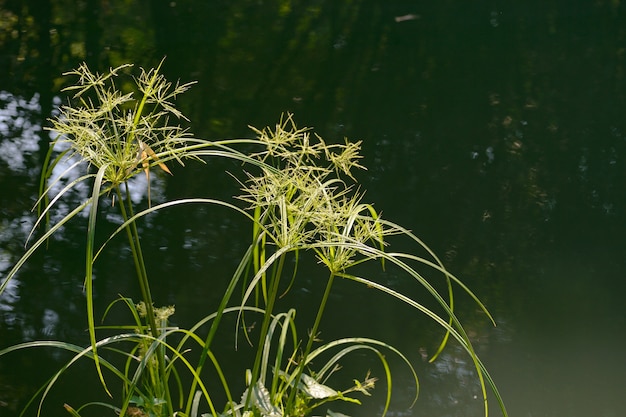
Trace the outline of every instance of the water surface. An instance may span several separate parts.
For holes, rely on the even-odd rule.
[[[84,2],[74,8],[74,2],[25,0],[21,5],[4,4],[0,17],[0,266],[3,276],[20,255],[34,216],[30,211],[37,194],[39,168],[49,142],[46,120],[64,98],[62,73],[85,61],[99,72],[128,61],[149,68],[167,56],[163,69],[169,78],[199,81],[180,102],[195,135],[212,139],[252,135],[248,126],[274,125],[283,112],[293,112],[300,126],[311,126],[328,141],[362,140],[365,170],[358,175],[367,197],[388,218],[409,228],[426,241],[487,305],[499,325],[493,329],[466,299],[458,305],[479,352],[501,389],[511,417],[620,416],[626,407],[622,389],[626,370],[623,298],[626,293],[624,166],[626,142],[625,102],[626,6],[620,1],[463,2],[279,1]],[[348,334],[381,338],[400,348],[416,363],[422,379],[421,400],[408,411],[411,393],[405,369],[397,367],[393,416],[479,416],[482,412],[468,358],[451,345],[438,363],[426,364],[421,357],[433,351],[441,334],[421,317],[364,289],[340,282],[322,330],[328,338]],[[148,261],[158,263],[152,272],[158,304],[176,303],[179,324],[192,323],[198,310],[216,304],[227,279],[247,243],[249,227],[236,216],[219,210],[193,207],[174,210],[155,217],[143,229]],[[59,338],[85,343],[82,285],[85,225],[76,221],[64,229],[53,246],[37,255],[0,298],[0,346],[38,338]],[[175,170],[172,178],[153,176],[153,199],[204,196],[228,198],[238,193],[238,186],[226,172],[241,169],[237,164],[212,161]],[[45,379],[60,358],[46,355],[16,355],[0,361],[0,415],[13,415],[36,383]],[[95,289],[102,307],[118,294],[137,295],[130,259],[121,240],[99,264]],[[291,295],[304,307],[298,318],[306,321],[319,299],[324,277],[310,276]],[[55,400],[76,403],[96,387],[87,383],[54,393]],[[378,395],[351,414],[369,416],[381,410],[382,386]],[[411,291],[402,278],[392,273],[384,277],[390,284]],[[50,415],[65,415],[59,404],[49,404]],[[346,371],[363,372],[362,363],[346,365]],[[90,366],[83,366],[79,379],[89,381]]]

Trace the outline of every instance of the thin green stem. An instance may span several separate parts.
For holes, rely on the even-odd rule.
[[[206,361],[210,354],[209,352],[211,345],[229,301],[236,288],[240,278],[250,262],[250,258],[253,253],[253,249],[256,243],[252,243],[240,262],[223,296],[214,318],[208,334],[204,342],[204,346],[198,361],[196,369],[196,375],[200,375]],[[190,415],[196,388],[198,382],[194,377],[188,395],[187,405],[185,411],[185,415]]]
[[[158,328],[156,322],[152,298],[148,281],[146,268],[144,262],[138,234],[135,222],[133,221],[125,228],[126,230],[140,288],[143,300],[146,305],[147,319],[150,330],[154,337],[158,337]],[[133,213],[130,200],[128,201],[129,207],[128,213],[125,206],[126,199],[124,199],[118,186],[116,190],[120,204],[120,210],[125,223],[129,218],[133,217]],[[126,193],[128,193],[128,187],[126,184]]]
[[[252,372],[252,377],[250,383],[251,387],[255,385],[259,376],[264,347],[264,342],[268,332],[271,321],[273,308],[278,295],[279,284],[285,260],[285,254],[283,253],[279,258],[277,266],[271,275],[270,291],[269,292],[265,309],[264,317],[259,338],[259,345],[257,348],[256,355]],[[244,411],[248,409],[253,389],[249,389],[245,403]]]
[[[331,271],[323,296],[310,334],[301,360],[296,371],[296,376],[293,382],[293,388],[291,391],[287,402],[286,409],[289,410],[293,409],[296,392],[306,363],[306,359],[309,354],[310,353],[318,331],[326,304],[330,295],[333,283],[335,277],[335,273]]]
[[[132,221],[126,229],[127,235],[133,258],[142,297],[146,308],[146,319],[153,337],[159,337],[160,332],[156,322],[156,317],[153,304],[148,277],[136,222]],[[160,346],[157,355],[160,383],[153,383],[156,388],[162,387],[163,392],[159,393],[166,402],[168,409],[168,415],[173,415],[173,407],[167,381],[164,346]],[[120,204],[120,209],[124,222],[134,216],[131,200],[129,194],[128,184],[125,182],[125,188],[127,198],[123,200],[120,188],[116,186],[116,191]],[[126,202],[128,205],[128,212],[125,206]]]

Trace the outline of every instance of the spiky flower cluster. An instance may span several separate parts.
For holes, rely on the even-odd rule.
[[[185,116],[174,107],[173,100],[180,94],[186,91],[192,83],[174,85],[159,73],[160,67],[146,71],[142,69],[139,77],[133,77],[136,89],[141,93],[137,99],[136,92],[122,93],[116,83],[117,78],[133,65],[128,64],[117,67],[104,74],[93,73],[84,63],[75,70],[65,73],[66,76],[78,76],[78,83],[63,90],[76,92],[73,97],[77,103],[70,106],[63,106],[58,117],[52,121],[53,125],[51,129],[59,134],[57,141],[69,143],[72,154],[78,155],[85,161],[97,169],[105,167],[104,181],[116,186],[126,181],[141,169],[146,170],[152,165],[157,164],[164,170],[169,171],[162,162],[171,159],[177,159],[181,163],[181,157],[186,157],[185,147],[190,136],[186,130],[170,123],[170,117],[187,120]]]
[[[384,231],[372,206],[360,202],[362,195],[344,180],[343,175],[354,181],[352,172],[354,168],[366,169],[359,163],[361,142],[338,144],[328,144],[318,135],[311,137],[309,129],[296,127],[290,114],[277,124],[274,130],[267,128],[262,130],[251,128],[258,134],[258,138],[265,146],[265,150],[254,156],[268,165],[259,176],[249,175],[249,179],[243,189],[244,193],[240,198],[260,210],[259,218],[271,238],[278,247],[303,248],[314,248],[321,262],[334,272],[342,271],[355,263],[354,256],[360,251],[358,246],[372,242],[382,246]]]

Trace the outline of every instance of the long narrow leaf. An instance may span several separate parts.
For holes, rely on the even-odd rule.
[[[58,192],[52,200],[50,200],[37,219],[30,232],[26,240],[27,243],[31,238],[37,227],[45,220],[49,217],[49,212],[56,202],[67,192],[75,187],[79,183],[89,179],[96,177],[92,174],[86,174],[70,182]]]
[[[344,277],[366,285],[366,286],[377,289],[394,297],[412,306],[425,314],[436,322],[450,333],[470,356],[475,365],[478,375],[485,405],[485,415],[488,416],[487,397],[485,387],[484,379],[486,379],[498,401],[504,417],[508,417],[502,398],[496,386],[482,362],[475,353],[464,330],[458,322],[458,320],[453,314],[455,324],[459,326],[459,331],[452,327],[443,319],[429,309],[406,296],[395,291],[385,286],[363,278],[350,275],[345,275]]]
[[[0,284],[0,293],[2,293],[9,282],[17,273],[26,262],[40,246],[44,244],[48,239],[51,236],[66,223],[70,220],[77,214],[91,204],[93,198],[90,198],[75,208],[47,231],[30,247],[9,272],[5,278]]]
[[[306,359],[307,364],[311,362],[318,356],[326,351],[345,344],[352,345],[343,349],[327,362],[320,370],[318,374],[318,379],[322,379],[326,372],[330,370],[339,359],[354,350],[363,348],[367,348],[372,350],[378,354],[384,367],[388,385],[385,411],[388,407],[391,399],[391,392],[392,380],[389,367],[386,360],[377,349],[373,349],[370,345],[380,346],[391,351],[403,360],[411,372],[416,387],[416,391],[411,407],[415,404],[418,398],[420,385],[417,374],[409,359],[396,348],[388,344],[375,339],[357,337],[353,338],[343,338],[327,343],[313,351]]]
[[[98,171],[94,181],[91,205],[88,223],[87,237],[86,258],[85,288],[86,296],[88,325],[90,341],[93,351],[94,361],[101,384],[109,396],[112,396],[106,384],[100,365],[100,360],[97,353],[97,343],[96,341],[93,296],[93,271],[94,253],[95,233],[101,185],[107,166],[103,165]]]
[[[94,260],[97,259],[106,246],[112,239],[129,226],[136,221],[148,215],[167,208],[190,204],[211,204],[225,207],[233,210],[243,215],[249,219],[253,219],[248,212],[230,203],[215,199],[199,198],[189,198],[170,201],[153,206],[134,214],[116,228],[107,238],[94,255]]]

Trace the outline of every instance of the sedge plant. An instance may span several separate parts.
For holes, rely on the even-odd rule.
[[[198,159],[197,151],[211,146],[218,149],[217,153],[227,153],[225,146],[194,138],[174,121],[186,120],[185,116],[175,108],[174,100],[188,89],[192,83],[170,83],[160,72],[161,65],[148,71],[142,69],[138,77],[128,75],[131,65],[122,65],[104,74],[94,73],[84,64],[78,68],[63,75],[79,78],[74,84],[64,90],[73,93],[74,104],[61,107],[59,116],[52,120],[52,130],[56,135],[42,171],[39,200],[37,206],[39,215],[31,236],[39,225],[46,225],[46,231],[27,250],[0,285],[1,292],[34,252],[68,222],[78,217],[79,213],[87,211],[87,228],[84,289],[87,303],[86,313],[89,332],[91,357],[95,364],[99,378],[106,392],[111,395],[103,375],[97,340],[93,300],[93,267],[98,254],[113,236],[109,237],[100,249],[96,251],[96,228],[99,211],[104,200],[119,210],[123,223],[118,230],[126,235],[131,253],[145,311],[144,316],[150,338],[159,339],[161,332],[151,293],[147,266],[144,260],[136,219],[152,211],[151,207],[140,216],[136,215],[129,184],[137,174],[145,174],[148,180],[148,204],[151,205],[149,188],[150,170],[156,166],[170,175],[166,162],[174,160],[183,165],[186,158]],[[146,367],[152,374],[152,391],[157,416],[170,416],[174,413],[169,388],[165,350],[161,347],[151,355],[158,368]],[[48,222],[50,214],[63,198],[85,184],[89,184],[90,194],[86,200],[73,208],[54,224]],[[129,77],[134,85],[130,92],[122,92],[120,84],[128,84]],[[240,158],[239,153],[232,151],[233,157]],[[63,185],[63,178],[71,178]]]
[[[278,123],[274,129],[254,129],[265,149],[252,156],[275,169],[262,166],[258,175],[248,174],[248,179],[242,184],[243,194],[239,197],[248,204],[255,218],[254,227],[253,275],[245,285],[242,306],[252,298],[266,310],[261,328],[260,341],[269,333],[275,301],[279,296],[280,282],[288,278],[287,288],[291,286],[297,274],[298,259],[311,252],[328,271],[325,289],[308,336],[296,360],[298,365],[290,377],[290,385],[300,386],[316,339],[335,279],[343,278],[374,288],[415,308],[430,317],[446,330],[435,360],[451,336],[468,352],[475,366],[482,391],[487,414],[487,385],[492,388],[504,414],[506,410],[496,387],[474,350],[467,334],[454,312],[454,284],[468,293],[493,322],[486,308],[472,292],[454,276],[448,272],[434,253],[413,233],[397,224],[382,219],[372,205],[364,202],[351,171],[364,168],[360,163],[360,143],[328,144],[318,135],[312,135],[309,129],[299,129],[289,115]],[[401,269],[418,284],[426,288],[445,313],[442,317],[421,303],[393,290],[384,284],[350,273],[351,268],[368,262],[377,262],[383,270],[388,263]],[[386,251],[387,236],[402,235],[412,240],[418,249],[427,253],[428,258],[409,254]],[[277,397],[284,414],[290,416],[302,415],[297,390],[291,390],[287,398]],[[427,266],[444,278],[448,289],[446,294],[440,294],[432,283],[418,271],[420,266]],[[258,351],[251,373],[251,383],[265,384],[262,352]],[[294,256],[296,269],[290,274],[284,272],[287,256]],[[244,410],[252,404],[252,391],[248,390]]]
[[[38,237],[0,285],[0,293],[31,256],[65,224],[87,210],[85,266],[85,291],[90,344],[86,347],[51,341],[28,342],[0,350],[0,356],[21,349],[52,345],[75,354],[40,390],[39,413],[49,390],[70,366],[84,358],[94,362],[103,389],[112,396],[104,372],[114,375],[122,383],[122,399],[115,404],[87,403],[80,407],[65,406],[73,417],[87,416],[93,406],[102,406],[117,414],[156,417],[240,416],[251,417],[297,417],[319,412],[332,401],[360,403],[353,393],[368,395],[377,379],[368,374],[345,389],[331,389],[329,379],[351,352],[368,351],[380,358],[388,390],[383,415],[390,405],[392,373],[383,351],[392,351],[410,367],[418,393],[418,378],[408,358],[389,344],[368,338],[344,338],[320,344],[317,339],[336,279],[343,279],[367,286],[408,305],[434,320],[445,332],[434,361],[451,337],[465,350],[475,366],[488,416],[487,387],[492,390],[505,417],[506,409],[495,384],[477,354],[454,309],[454,288],[467,293],[493,322],[483,303],[456,277],[450,273],[436,255],[410,230],[382,218],[372,204],[366,202],[353,173],[361,166],[360,142],[328,143],[309,129],[297,127],[291,114],[283,116],[274,128],[254,129],[255,139],[199,140],[175,122],[187,121],[173,101],[192,85],[168,82],[160,72],[161,65],[132,78],[135,88],[124,93],[119,86],[132,67],[126,64],[99,75],[83,65],[67,74],[79,80],[65,90],[74,93],[74,103],[62,108],[51,129],[58,134],[42,171],[37,226],[46,225],[45,231]],[[137,223],[149,214],[178,205],[209,204],[235,211],[251,224],[252,240],[232,275],[219,305],[187,330],[168,325],[174,307],[155,307]],[[149,188],[151,168],[172,174],[166,163],[195,159],[201,161],[213,157],[235,159],[247,166],[237,177],[242,191],[236,202],[205,198],[181,199],[152,204],[148,187],[148,208],[139,211],[130,197],[129,184],[138,175],[146,175]],[[92,267],[109,242],[119,234],[126,235],[142,298],[137,303],[123,296],[108,306],[126,305],[130,319],[128,325],[95,325]],[[245,375],[246,388],[240,397],[234,394],[212,349],[221,321],[225,314],[236,314],[238,325],[232,330],[236,341],[250,314],[262,316],[258,339],[252,340],[244,329],[244,336],[256,349]],[[297,266],[304,256],[313,256],[327,271],[324,291],[306,337],[300,338],[295,321],[295,309],[277,312],[277,299],[287,294],[301,274]],[[356,266],[366,264],[395,268],[430,294],[440,308],[436,313],[423,302],[398,292],[372,276],[359,276]],[[96,239],[98,213],[104,203],[118,209],[122,222],[104,241]],[[72,190],[89,183],[90,196],[54,223],[49,222],[51,212]],[[211,366],[228,401],[224,407],[217,406],[207,384],[205,367]],[[390,251],[389,242],[395,234],[411,239],[420,255]],[[424,265],[445,282],[444,293],[422,272]],[[313,368],[313,359],[333,355],[321,366]],[[192,376],[187,388],[179,373],[184,370]],[[120,367],[108,357],[117,354],[124,358]],[[191,351],[200,352],[193,364],[186,355]],[[64,186],[60,179],[78,171]],[[115,334],[99,339],[103,331]],[[328,417],[340,414],[325,410]],[[241,299],[232,301],[239,290]]]

